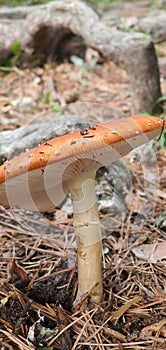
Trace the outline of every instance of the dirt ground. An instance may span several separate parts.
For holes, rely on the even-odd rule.
[[[75,242],[75,237],[72,222],[72,216],[61,210],[43,214],[27,212],[18,209],[10,210],[0,208],[0,350],[53,350],[57,349],[66,350],[105,350],[109,349],[122,350],[162,350],[166,349],[166,228],[166,149],[161,147],[159,140],[155,147],[158,175],[148,179],[149,182],[160,181],[157,196],[147,197],[143,167],[139,162],[131,162],[129,156],[124,159],[132,174],[133,187],[132,196],[132,204],[125,218],[112,227],[108,225],[103,231],[103,259],[104,301],[98,306],[88,303],[88,295],[73,308],[77,285],[77,268]],[[0,130],[14,129],[35,120],[48,120],[47,111],[53,110],[57,116],[65,112],[76,113],[88,118],[95,118],[97,113],[98,122],[109,118],[109,107],[114,108],[130,116],[132,102],[128,77],[124,69],[109,61],[92,65],[84,62],[79,66],[66,62],[57,65],[48,63],[42,68],[37,67],[29,69],[12,68],[10,74],[0,73]],[[162,94],[166,97],[166,43],[156,46],[160,65]],[[136,3],[122,3],[121,12],[126,18],[130,8],[130,14],[144,15],[149,9],[148,2],[140,1]],[[101,219],[109,222],[109,214],[101,214]],[[145,203],[147,209],[143,215],[141,209]],[[149,171],[153,176],[156,168],[150,168]],[[152,201],[155,206],[152,211]],[[148,255],[151,250],[153,256]]]

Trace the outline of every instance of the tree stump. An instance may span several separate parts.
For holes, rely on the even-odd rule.
[[[44,64],[47,60],[54,61],[58,61],[70,57],[71,51],[72,54],[84,56],[87,47],[90,47],[98,51],[104,58],[112,60],[126,69],[130,80],[133,104],[132,108],[132,112],[137,114],[150,110],[155,101],[161,96],[158,62],[153,42],[150,36],[137,32],[125,32],[109,27],[103,23],[98,14],[90,7],[80,0],[63,0],[42,5],[26,7],[20,7],[12,9],[4,8],[0,9],[1,26],[0,31],[0,53],[1,61],[12,55],[12,44],[17,41],[21,43],[21,62],[35,64],[33,63]],[[157,113],[161,111],[158,105],[153,109],[153,113]]]

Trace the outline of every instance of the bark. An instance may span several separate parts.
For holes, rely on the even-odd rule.
[[[33,6],[29,8],[19,8],[4,12],[4,10],[0,11],[1,18],[6,14],[7,19],[1,19],[0,42],[0,53],[1,61],[12,54],[11,46],[14,41],[20,41],[22,50],[21,57],[22,62],[42,64],[48,60],[53,61],[59,61],[66,58],[69,58],[71,54],[79,55],[84,58],[86,48],[90,47],[98,51],[103,56],[108,59],[113,60],[118,64],[125,67],[129,75],[133,97],[133,113],[141,113],[149,110],[161,94],[158,64],[154,46],[151,37],[142,33],[125,32],[106,26],[93,9],[80,0],[68,0],[64,1],[51,2],[45,5]],[[154,111],[159,113],[159,110]]]
[[[124,52],[125,66],[127,70],[130,77],[131,86],[133,87],[132,95],[133,103],[133,111],[140,112],[148,111],[151,114],[157,114],[161,112],[161,107],[156,104],[156,106],[152,107],[157,99],[161,96],[160,85],[158,80],[160,75],[159,70],[156,53],[155,51],[153,42],[149,42],[149,44],[145,43],[145,44],[141,43],[141,48],[139,51],[137,45],[130,46],[128,53],[130,54],[126,57]],[[141,109],[139,108],[141,103]]]

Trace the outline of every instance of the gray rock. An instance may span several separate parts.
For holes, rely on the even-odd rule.
[[[30,96],[23,96],[23,97],[16,99],[14,99],[11,103],[12,107],[16,110],[22,113],[32,113],[34,110],[36,106],[36,103],[34,99]]]

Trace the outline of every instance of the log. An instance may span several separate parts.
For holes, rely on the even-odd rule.
[[[55,113],[52,111],[48,111],[42,112],[41,116],[40,116],[30,123],[29,123],[14,130],[5,130],[0,132],[0,164],[4,162],[7,158],[8,160],[19,154],[23,152],[27,149],[31,149],[49,140],[50,139],[80,130],[89,126],[97,123],[101,123],[101,114],[102,116],[102,121],[114,119],[124,118],[125,114],[119,111],[112,108],[103,106],[98,104],[94,105],[88,102],[80,103],[80,109],[85,107],[91,117],[87,119],[86,117],[80,117],[80,115],[69,113],[71,112],[65,112],[65,114],[55,117]],[[92,116],[91,109],[93,106],[93,114]],[[48,121],[44,122],[46,116]]]
[[[76,115],[71,115],[62,115],[58,117],[52,119],[47,122],[39,123],[33,123],[33,122],[14,130],[6,130],[0,132],[0,164],[4,162],[7,158],[8,160],[19,154],[23,152],[27,149],[31,149],[35,147],[39,144],[43,143],[50,139],[70,133],[80,129],[80,130],[92,123],[87,121],[87,120]]]
[[[107,26],[95,11],[81,0],[66,0],[51,2],[47,4],[22,8],[22,7],[10,10],[0,9],[1,22],[0,27],[0,53],[1,61],[12,54],[11,48],[13,43],[17,41],[21,43],[21,61],[32,64],[37,63],[41,65],[45,63],[48,59],[51,61],[58,61],[70,57],[71,53],[77,55],[84,56],[87,46],[96,50],[105,58],[113,61],[122,66],[127,70],[130,80],[132,96],[132,113],[141,113],[150,110],[155,101],[161,96],[160,79],[158,62],[153,41],[150,36],[137,32],[124,32]],[[157,105],[152,113],[157,113],[161,112],[161,108]]]
[[[145,17],[141,19],[136,24],[138,30],[143,31],[151,35],[155,43],[159,43],[164,42],[166,41],[166,11],[162,10],[153,10]]]

